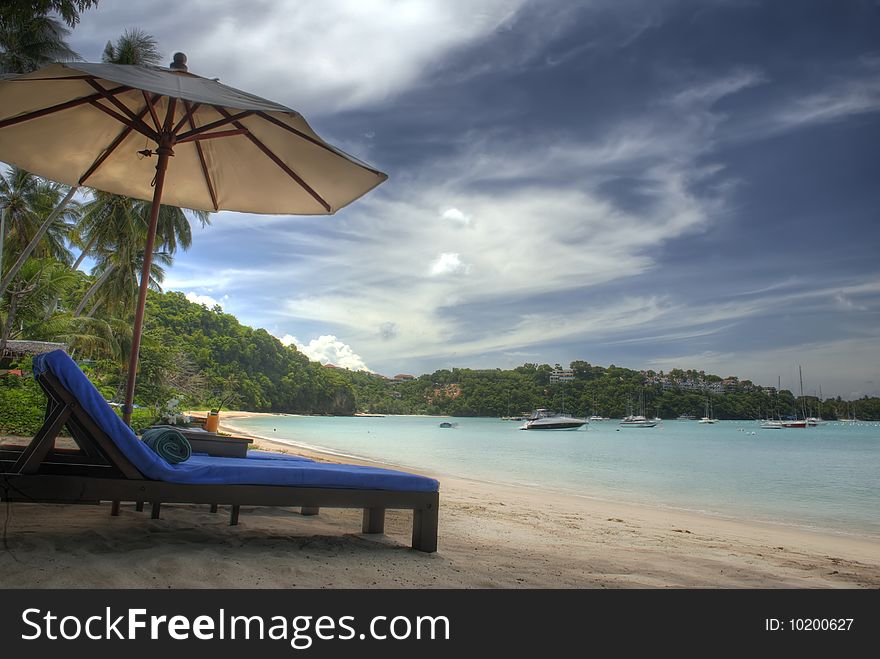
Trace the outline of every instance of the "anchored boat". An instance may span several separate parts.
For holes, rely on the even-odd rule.
[[[569,415],[554,413],[546,408],[540,408],[534,411],[532,415],[521,428],[524,430],[572,430],[580,428],[589,422],[585,419],[577,418]]]

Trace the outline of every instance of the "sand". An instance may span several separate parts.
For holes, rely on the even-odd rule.
[[[0,564],[0,587],[220,588],[353,588],[635,588],[831,588],[880,587],[880,539],[827,533],[585,498],[568,494],[441,476],[439,552],[429,555],[409,549],[411,512],[388,511],[385,536],[360,535],[361,511],[323,509],[317,517],[302,517],[296,509],[242,507],[240,526],[229,528],[226,514],[210,515],[206,506],[164,505],[159,521],[124,505],[120,517],[109,516],[109,504],[94,506],[15,504],[0,512],[6,519],[4,558]],[[289,447],[260,439],[261,448],[291,451]],[[234,414],[224,412],[224,427],[234,431]],[[335,460],[332,456],[312,454],[316,459]]]

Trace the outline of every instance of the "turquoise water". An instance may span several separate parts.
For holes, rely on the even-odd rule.
[[[521,423],[490,419],[456,418],[456,429],[439,428],[440,419],[427,417],[309,417],[281,416],[234,419],[233,424],[259,436],[408,467],[481,480],[534,486],[602,498],[664,506],[736,518],[742,518],[880,537],[880,424],[830,424],[808,429],[761,430],[757,423],[728,421],[710,425],[668,420],[652,429],[619,429],[617,421],[593,422],[586,431],[520,431]]]

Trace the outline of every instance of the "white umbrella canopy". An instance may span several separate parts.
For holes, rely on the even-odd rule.
[[[167,121],[173,133],[173,157],[169,160],[162,204],[213,211],[222,209],[265,214],[332,214],[383,182],[388,177],[324,142],[295,110],[186,72],[149,66],[73,63],[51,65],[35,72],[0,81],[0,159],[42,176],[68,185],[85,185],[108,192],[151,201],[156,162],[140,153],[146,149],[154,151]],[[172,115],[167,112],[173,99],[175,107]]]
[[[130,421],[146,294],[160,204],[211,211],[228,210],[265,214],[330,215],[381,184],[387,176],[323,141],[295,110],[187,72],[185,55],[178,53],[170,67],[81,63],[53,64],[34,72],[0,80],[0,159],[43,177],[72,186],[85,186],[153,202],[135,320],[124,411],[125,421]]]

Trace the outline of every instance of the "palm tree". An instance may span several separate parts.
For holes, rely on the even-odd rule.
[[[102,56],[102,61],[106,63],[136,65],[159,64],[162,59],[156,40],[151,35],[137,28],[127,29],[117,40],[115,44],[108,41]]]
[[[8,295],[0,299],[0,308],[5,314],[0,316],[0,352],[8,340],[20,335],[32,336],[34,327],[44,322],[45,312],[49,305],[54,305],[60,293],[72,280],[74,276],[69,267],[52,258],[30,259],[22,268],[9,288]]]
[[[72,242],[82,250],[72,267],[78,269],[83,260],[99,247],[104,248],[125,236],[136,236],[138,222],[135,211],[135,200],[126,197],[94,190],[92,200],[83,205],[81,218]]]
[[[128,316],[133,310],[139,286],[138,277],[142,267],[144,258],[145,226],[141,225],[134,229],[136,233],[120,236],[119,240],[102,246],[95,254],[96,264],[92,271],[95,281],[85,294],[74,312],[75,317],[81,316],[90,304],[89,311],[84,315],[91,316],[101,307],[102,313],[122,317]],[[166,251],[156,251],[153,255],[154,262],[151,266],[150,288],[161,292],[161,283],[164,278],[164,266],[170,265],[174,258]]]
[[[37,234],[45,220],[57,206],[62,195],[63,186],[47,181],[16,167],[12,167],[0,177],[0,206],[5,226],[4,248],[10,254],[21,254]],[[80,217],[80,204],[73,203],[68,205],[46,228],[45,240],[34,246],[33,255],[39,257],[50,256],[69,264],[72,256],[66,245],[73,225]]]
[[[35,253],[39,256],[49,255],[70,264],[71,256],[65,243],[70,231],[70,224],[79,217],[79,205],[69,203],[76,188],[70,188],[62,201],[58,202],[64,187],[44,180],[20,169],[14,167],[0,177],[0,250],[0,297],[4,294],[29,257]],[[3,274],[4,253],[18,255],[14,264]],[[48,234],[49,240],[41,245],[42,238]]]
[[[80,226],[79,243],[85,245],[74,267],[79,265],[88,253],[98,262],[92,272],[98,278],[84,296],[75,312],[75,316],[80,316],[100,289],[104,291],[95,301],[102,303],[106,301],[120,313],[131,312],[138,287],[138,274],[142,265],[151,203],[96,191],[93,201],[85,205]],[[192,241],[191,228],[186,213],[192,213],[204,226],[209,223],[209,214],[204,211],[188,211],[175,207],[162,205],[160,209],[154,255],[157,262],[152,269],[151,287],[158,290],[163,276],[162,265],[171,265],[174,253],[179,249],[188,250]]]
[[[45,15],[28,16],[16,14],[0,19],[0,73],[11,73],[18,74],[30,72],[55,61],[68,61],[78,59],[79,55],[68,46],[66,39],[70,32],[60,21],[53,17]]]
[[[16,0],[12,2],[6,2],[0,5],[0,25],[17,20],[26,20],[34,17],[43,16],[53,13],[58,14],[71,29],[79,22],[79,13],[85,10],[98,5],[98,0]]]

